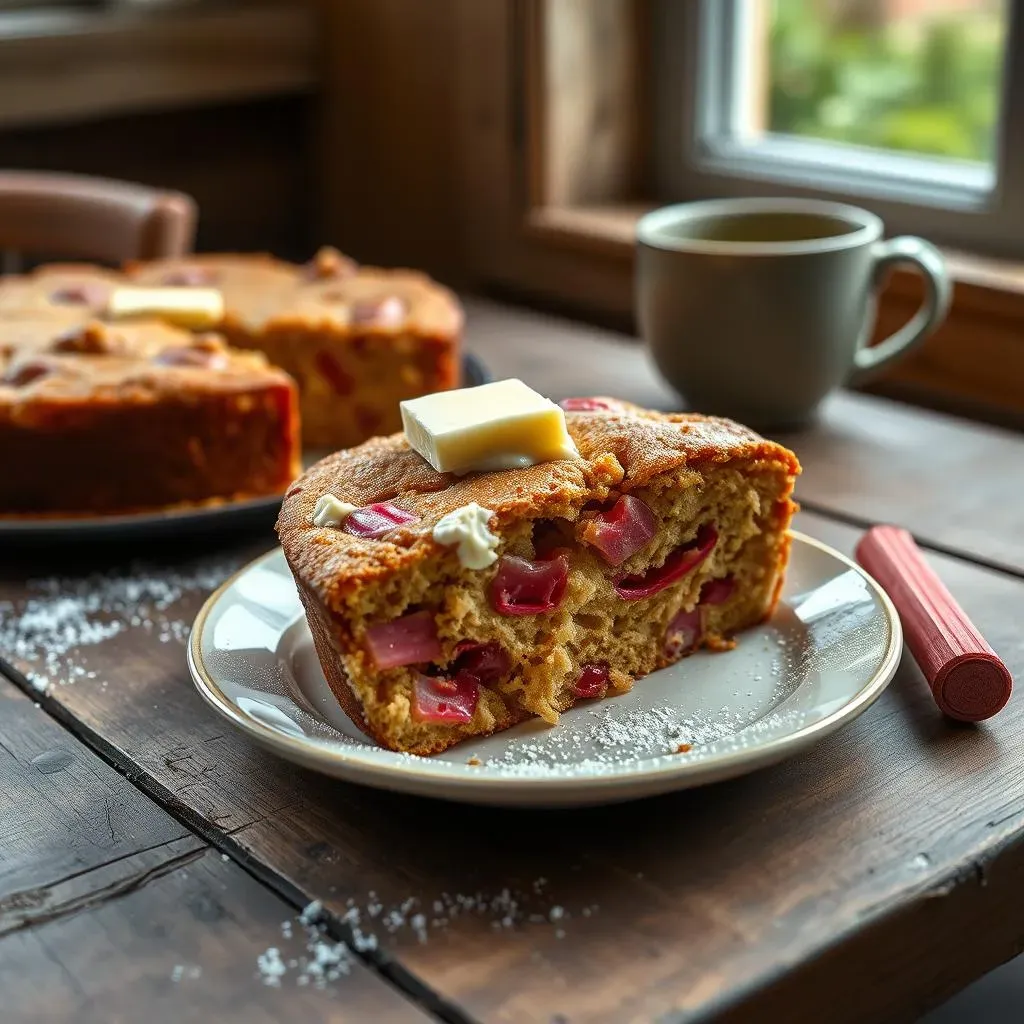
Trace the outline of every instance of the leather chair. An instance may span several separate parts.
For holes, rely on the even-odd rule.
[[[192,251],[197,213],[195,201],[185,194],[112,179],[58,173],[23,171],[0,171],[0,248],[9,254],[32,254],[63,259],[70,258],[114,264],[130,259],[148,259],[178,256]]]

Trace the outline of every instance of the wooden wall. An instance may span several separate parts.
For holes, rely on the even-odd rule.
[[[460,6],[475,2],[504,4],[506,0],[327,0],[322,5],[327,53],[321,85],[318,175],[321,187],[324,233],[362,261],[420,266],[449,281],[458,277],[462,264],[466,204],[460,201],[462,148],[459,116]]]
[[[463,96],[459,83],[466,47],[474,53],[474,41],[466,38],[466,15],[478,2],[511,12],[509,0],[309,0],[317,19],[316,52],[310,55],[316,87],[310,95],[36,127],[0,129],[0,167],[64,170],[126,178],[187,191],[200,203],[199,249],[264,249],[301,259],[319,244],[335,244],[362,261],[421,267],[454,284],[466,281],[465,237],[468,206],[464,196]]]
[[[311,186],[312,112],[309,99],[287,98],[163,113],[139,114],[77,124],[0,131],[0,167],[69,171],[128,179],[182,190],[193,195],[201,207],[197,247],[207,249],[264,249],[304,258],[319,239],[314,229],[315,197]]]

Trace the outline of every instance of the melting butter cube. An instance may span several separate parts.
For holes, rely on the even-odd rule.
[[[224,304],[221,292],[217,289],[201,287],[159,287],[151,288],[121,287],[113,290],[108,301],[106,312],[107,317],[114,320],[137,317],[154,317],[180,327],[191,329],[204,329],[216,326],[223,320]]]
[[[487,567],[497,560],[496,550],[499,544],[499,537],[490,531],[488,524],[494,512],[474,502],[470,503],[444,515],[435,526],[432,532],[433,539],[444,546],[457,546],[457,555],[463,568],[479,570]]]
[[[333,493],[326,493],[318,498],[313,513],[313,525],[317,527],[336,527],[342,525],[347,518],[356,510],[357,506],[339,499]]]
[[[509,379],[477,387],[441,392],[402,402],[400,406],[405,434],[410,445],[438,471],[462,474],[473,471],[491,471],[524,467],[542,462],[576,457],[578,453],[567,431],[563,411],[555,404],[531,389],[518,379]]]

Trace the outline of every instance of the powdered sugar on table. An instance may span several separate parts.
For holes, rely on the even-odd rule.
[[[184,599],[203,596],[221,584],[236,566],[222,560],[183,570],[168,570],[136,563],[121,572],[101,573],[75,578],[50,577],[28,581],[30,596],[20,601],[0,601],[0,651],[40,692],[97,676],[88,666],[88,650],[128,630],[141,629],[155,636],[160,643],[185,643],[195,611],[195,602]]]
[[[342,912],[330,914],[319,899],[308,904],[296,918],[281,922],[282,945],[268,948],[257,956],[256,975],[265,984],[276,988],[287,982],[300,986],[312,985],[322,989],[350,972],[358,955],[373,956],[386,939],[408,936],[421,945],[429,942],[432,935],[441,934],[457,919],[471,917],[486,920],[494,931],[517,931],[529,928],[546,928],[559,940],[567,938],[567,930],[600,913],[597,903],[575,908],[551,901],[546,878],[538,878],[524,891],[506,888],[494,893],[441,893],[434,899],[422,899],[412,896],[388,906],[371,890],[363,900],[348,899]],[[334,931],[345,939],[336,942],[328,932]]]

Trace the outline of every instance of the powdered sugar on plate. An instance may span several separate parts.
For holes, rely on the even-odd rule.
[[[19,602],[0,602],[0,652],[24,673],[36,690],[45,692],[54,685],[67,685],[97,675],[88,666],[88,650],[130,629],[144,629],[162,643],[183,643],[187,638],[195,608],[178,609],[186,596],[206,593],[217,587],[236,566],[222,561],[205,563],[190,570],[166,570],[138,563],[123,571],[72,578],[49,577],[28,582],[29,597]]]
[[[780,713],[728,708],[681,710],[678,704],[625,707],[620,703],[606,702],[597,705],[560,726],[546,731],[535,740],[523,738],[481,761],[488,769],[512,776],[567,774],[597,775],[619,769],[625,759],[676,758],[690,754],[699,756],[701,749],[722,740],[735,738],[745,731],[762,723],[773,728],[780,724]],[[778,684],[766,700],[771,707],[783,701],[792,687]]]

